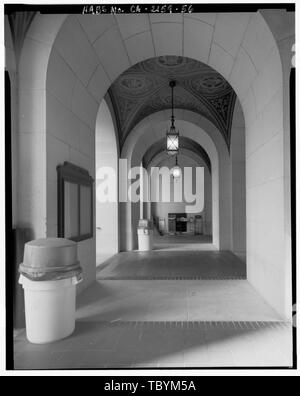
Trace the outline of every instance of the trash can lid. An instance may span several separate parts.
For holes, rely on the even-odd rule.
[[[55,248],[71,246],[77,246],[76,242],[70,240],[65,238],[57,238],[54,237],[50,238],[42,238],[34,240],[31,241],[26,243],[26,246],[42,248]]]
[[[34,240],[25,244],[23,263],[20,264],[20,272],[30,273],[39,272],[61,271],[72,270],[79,267],[79,263],[77,259],[77,243],[64,238],[43,238],[41,239]]]

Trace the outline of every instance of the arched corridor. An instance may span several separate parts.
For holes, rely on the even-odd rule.
[[[232,13],[67,15],[34,13],[22,37],[16,37],[13,17],[6,16],[6,67],[13,81],[12,99],[19,104],[11,109],[18,125],[13,128],[12,135],[17,143],[13,151],[13,227],[32,230],[33,239],[61,236],[61,203],[57,181],[57,166],[72,164],[93,179],[92,204],[87,210],[79,196],[78,227],[70,237],[77,242],[78,259],[83,270],[82,281],[77,288],[76,332],[70,338],[40,349],[41,356],[51,355],[44,365],[54,367],[175,367],[292,366],[292,313],[289,115],[289,75],[292,60],[286,55],[294,40],[294,13],[279,9]],[[15,364],[20,368],[32,367],[40,361],[29,357],[32,350],[21,333]],[[176,155],[168,153],[167,138],[174,124],[179,133]],[[153,241],[153,248],[142,251],[139,231],[146,228]],[[87,218],[92,226],[91,234],[80,233],[80,227]],[[259,353],[252,352],[256,343],[262,347]],[[175,177],[174,168],[179,167],[180,175]],[[26,11],[17,17],[26,19]],[[22,38],[22,45],[16,46],[16,41]],[[164,179],[163,169],[170,178]]]

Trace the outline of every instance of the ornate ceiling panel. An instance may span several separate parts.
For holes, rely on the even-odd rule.
[[[236,95],[228,82],[218,73],[209,66],[189,58],[174,56],[163,56],[144,61],[135,65],[122,74],[112,85],[109,91],[116,113],[120,134],[120,142],[122,146],[130,131],[144,118],[155,112],[171,108],[171,90],[169,86],[169,81],[175,79],[177,84],[174,90],[174,107],[180,109],[186,109],[201,114],[212,122],[220,131],[230,148],[230,135],[232,116]],[[176,122],[176,109],[175,111],[175,124]]]

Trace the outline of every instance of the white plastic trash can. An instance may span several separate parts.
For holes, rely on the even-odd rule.
[[[49,343],[66,337],[72,334],[75,328],[75,313],[76,291],[76,285],[79,281],[77,277],[58,280],[44,281],[32,281],[21,274],[19,282],[23,287],[25,299],[25,307],[26,329],[27,337],[30,342],[37,344]]]
[[[153,230],[149,228],[143,227],[139,227],[137,233],[138,231],[138,245],[139,251],[147,251],[152,250],[153,244]]]
[[[26,331],[28,340],[33,343],[39,344],[51,342],[67,337],[75,330],[75,316],[76,286],[82,279],[82,270],[77,259],[77,244],[73,241],[63,238],[43,238],[28,242],[25,245],[23,262],[19,267],[20,276],[19,283],[23,286],[25,299],[25,309]]]

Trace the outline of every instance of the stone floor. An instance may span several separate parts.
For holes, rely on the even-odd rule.
[[[198,250],[205,251],[216,250],[212,242],[212,237],[209,235],[191,235],[187,234],[169,235],[160,236],[154,228],[154,250],[177,251],[183,250],[183,245],[186,252],[187,250],[200,251]]]
[[[102,265],[98,266],[97,275],[97,280],[134,280],[138,279],[143,280],[171,280],[186,279],[191,280],[242,279],[246,279],[246,264],[236,256],[228,251],[219,251],[212,245],[210,236],[196,235],[171,235],[159,236],[157,232],[154,233],[154,250],[147,252],[134,251],[132,252],[124,252],[113,256],[107,260]]]
[[[219,279],[246,279],[246,265],[238,258],[230,252],[208,251],[195,251],[185,250],[175,251],[156,250],[148,252],[125,252],[118,254],[107,260],[105,264],[98,268],[97,280],[126,279],[187,279],[191,280],[196,279],[210,279],[214,280]]]
[[[76,316],[79,321],[107,321],[111,322],[120,321],[248,321],[280,321],[281,319],[271,307],[261,298],[247,281],[207,281],[178,280],[180,281],[164,280],[110,280],[106,281],[98,281],[79,296]]]
[[[44,345],[32,345],[26,339],[25,329],[15,337],[15,369],[73,369],[130,368],[272,367],[288,367],[292,365],[292,326],[288,323],[284,323],[274,310],[263,300],[245,279],[245,264],[230,252],[218,252],[214,250],[189,249],[181,242],[181,249],[176,248],[179,243],[175,240],[175,248],[172,252],[172,241],[164,239],[164,247],[148,253],[133,252],[116,255],[98,267],[96,282],[77,298],[76,327],[74,334],[64,340]]]

